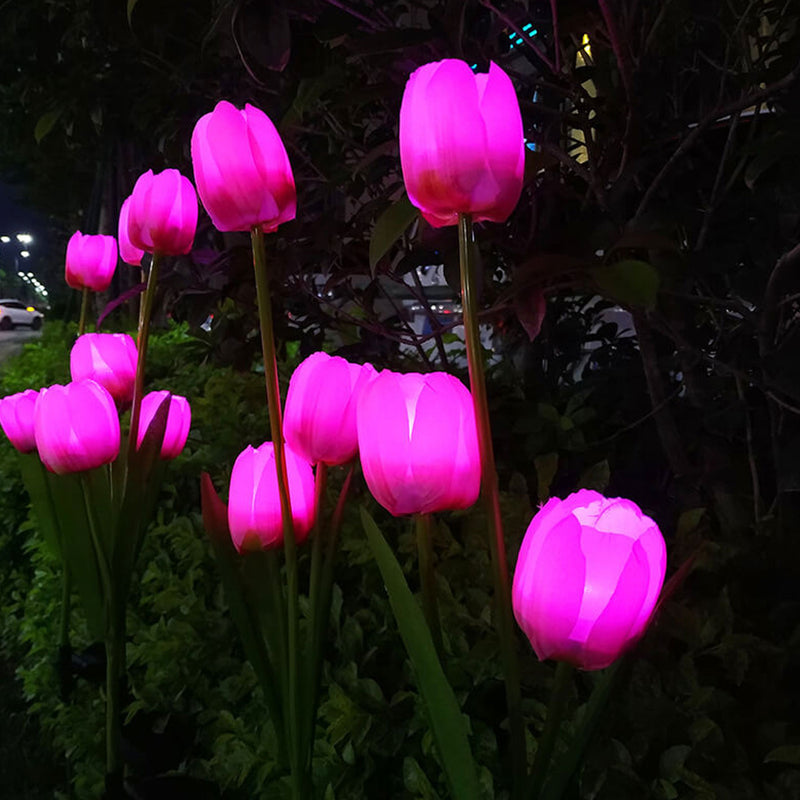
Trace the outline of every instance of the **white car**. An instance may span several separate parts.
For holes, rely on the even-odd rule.
[[[23,303],[15,299],[0,299],[0,330],[10,330],[17,325],[25,325],[29,326],[34,330],[41,328],[43,318],[43,314],[37,311],[31,306]]]

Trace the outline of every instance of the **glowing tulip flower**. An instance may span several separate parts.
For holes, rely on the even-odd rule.
[[[511,80],[501,68],[492,62],[488,73],[475,74],[465,62],[454,58],[424,65],[411,74],[406,86],[401,105],[399,131],[401,166],[409,199],[434,227],[457,224],[458,213],[470,213],[475,221],[505,222],[516,205],[521,194],[524,166],[524,140],[519,105]]]
[[[332,357],[323,352],[317,352],[305,359],[292,374],[288,390],[283,427],[286,442],[300,455],[313,464],[335,465],[345,463],[354,457],[358,448],[356,413],[359,394],[363,388],[376,374],[371,364],[359,365],[352,364],[340,357]]]
[[[228,511],[228,522],[233,542],[238,551],[265,549],[283,545],[283,530],[276,467],[272,442],[266,442],[258,448],[248,447],[236,458],[231,475]],[[304,541],[313,524],[315,513],[315,487],[312,466],[286,446],[285,451],[289,493],[296,540],[298,544]]]
[[[296,191],[291,167],[281,138],[272,122],[261,110],[248,104],[241,111],[227,101],[220,101],[213,111],[200,118],[192,134],[191,151],[196,183],[200,198],[216,228],[222,231],[247,231],[259,226],[264,233],[274,231],[282,223],[294,219],[296,211]]]
[[[467,508],[477,500],[480,486],[480,462],[472,395],[457,378],[442,372],[399,374],[384,370],[361,391],[357,412],[358,444],[363,471],[369,489],[381,505],[394,515]]]
[[[166,397],[170,396],[165,433],[160,455],[161,459],[167,460],[176,458],[182,451],[187,439],[191,423],[191,411],[187,398],[176,395],[171,395],[166,391],[155,391],[149,393],[142,398],[137,444],[137,448],[141,446],[144,437],[159,407]]]
[[[79,337],[73,346],[70,356],[70,368],[72,381],[93,380],[102,385],[123,408],[132,403],[137,362],[137,348],[133,339],[127,334],[88,333]]]
[[[567,662],[586,670],[600,669],[609,665],[643,634],[653,611],[664,580],[666,561],[665,543],[657,525],[631,501],[618,498],[609,499],[594,491],[581,490],[562,500],[551,498],[534,517],[524,537],[514,575],[512,599],[516,619],[541,660],[551,658]]]
[[[117,264],[117,242],[113,236],[103,235],[84,235],[77,230],[71,237],[67,245],[65,277],[67,283],[71,288],[78,289],[87,288],[94,291],[105,291],[109,286]]]
[[[191,249],[196,231],[198,214],[197,195],[190,181],[174,169],[167,169],[155,175],[150,169],[140,176],[134,187],[128,212],[128,235],[130,243],[135,247],[150,253],[158,252],[167,255],[187,254]]]
[[[86,380],[70,383],[65,386],[55,385],[41,390],[35,406],[34,425],[35,440],[41,460],[51,472],[62,474],[85,471],[113,461],[118,454],[120,445],[120,427],[117,409],[111,394],[96,381]]]
[[[144,250],[136,247],[131,243],[128,231],[128,223],[130,207],[132,198],[128,197],[123,203],[119,214],[118,231],[118,240],[120,257],[124,262],[133,266],[140,266],[144,255]]]
[[[34,390],[26,390],[20,393],[10,395],[0,399],[0,425],[13,446],[20,452],[24,453],[33,452],[36,448],[34,433],[34,413],[36,401],[39,393]]]

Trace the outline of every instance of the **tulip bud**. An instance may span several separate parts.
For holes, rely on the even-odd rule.
[[[534,517],[524,537],[514,575],[512,597],[515,616],[539,658],[562,660],[586,670],[602,669],[614,661],[643,634],[653,611],[664,580],[666,561],[665,543],[657,525],[631,501],[619,498],[606,498],[595,491],[581,490],[562,500],[551,498]]]
[[[215,227],[221,231],[246,231],[259,226],[264,233],[274,231],[281,223],[294,219],[296,211],[296,195],[293,175],[286,151],[276,128],[263,111],[248,104],[241,111],[226,101],[220,101],[213,111],[200,118],[192,134],[191,152],[198,193]]]
[[[357,412],[358,443],[363,471],[369,489],[381,505],[394,515],[467,508],[474,503],[479,494],[481,469],[472,396],[457,378],[442,372],[400,374],[384,370],[361,391]]]
[[[21,453],[28,453],[37,449],[34,434],[34,414],[35,406],[39,393],[34,390],[26,390],[20,393],[10,395],[0,399],[0,425],[14,447]]]
[[[320,463],[335,465],[345,463],[354,457],[358,448],[356,414],[358,398],[362,388],[377,374],[371,365],[354,365],[339,357],[332,357],[323,352],[317,352],[305,359],[292,374],[288,391],[283,426],[286,442],[300,455],[313,464]]]
[[[88,333],[79,337],[73,346],[70,356],[70,368],[72,381],[93,380],[102,385],[122,407],[126,407],[132,403],[137,362],[137,349],[134,340],[127,334]]]
[[[512,83],[504,71],[492,62],[488,73],[475,74],[465,62],[453,58],[423,65],[410,76],[404,92],[400,113],[399,131],[401,166],[409,199],[434,227],[458,224],[458,213],[470,213],[476,221],[505,222],[517,204],[522,188],[525,149],[520,109]]]
[[[231,476],[228,511],[228,519],[232,540],[238,551],[265,549],[283,545],[283,530],[276,467],[272,442],[266,442],[258,448],[247,447],[236,459]],[[289,492],[295,538],[298,544],[304,541],[312,526],[315,514],[315,490],[313,470],[310,464],[292,451],[291,447],[285,447],[285,452]]]
[[[149,393],[142,398],[137,444],[137,448],[141,447],[142,441],[161,404],[167,396],[170,396],[165,433],[160,455],[161,459],[168,460],[176,458],[182,451],[187,439],[191,423],[191,410],[188,402],[184,396],[172,395],[166,391],[155,391]]]
[[[118,454],[120,445],[120,428],[116,405],[110,393],[97,382],[90,380],[69,383],[65,386],[55,385],[41,390],[35,406],[34,423],[35,440],[41,460],[50,471],[59,474],[85,471],[113,461]]]
[[[84,235],[77,231],[71,237],[67,245],[65,278],[70,288],[79,289],[87,288],[94,291],[105,291],[109,286],[117,264],[117,244],[114,236],[102,235]]]
[[[136,247],[131,243],[128,231],[130,207],[132,198],[128,197],[123,203],[119,214],[118,231],[118,238],[120,257],[124,262],[133,266],[141,266],[145,250]]]
[[[167,255],[185,254],[191,250],[197,226],[198,210],[196,193],[190,181],[174,169],[167,169],[155,175],[151,169],[141,175],[134,186],[128,213],[128,237],[133,246],[149,253],[157,252]]]

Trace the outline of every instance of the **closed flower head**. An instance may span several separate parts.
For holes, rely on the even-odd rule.
[[[521,192],[524,168],[524,140],[519,105],[511,80],[501,68],[492,62],[488,73],[475,74],[465,62],[453,58],[423,65],[410,76],[402,99],[399,133],[402,171],[409,199],[434,227],[457,224],[459,212],[471,214],[475,221],[505,222],[516,205]]]
[[[0,399],[0,425],[13,446],[20,452],[24,453],[33,452],[36,448],[34,432],[34,414],[35,406],[39,393],[34,390],[26,390],[20,393],[10,395]]]
[[[228,510],[228,521],[233,543],[239,552],[277,547],[283,545],[283,528],[275,459],[272,442],[266,442],[258,448],[248,447],[237,457],[231,476]],[[287,445],[285,452],[289,494],[296,541],[302,544],[311,528],[315,513],[315,490],[313,470],[310,464],[295,453]]]
[[[196,231],[198,214],[197,195],[190,181],[174,169],[167,169],[155,175],[150,169],[140,176],[134,187],[128,212],[128,238],[133,247],[152,253],[157,252],[167,255],[187,254],[191,249]]]
[[[281,138],[272,122],[260,109],[248,104],[241,111],[227,101],[220,101],[213,111],[201,117],[194,129],[191,142],[191,152],[197,188],[202,203],[219,231],[247,231],[257,227],[264,232],[274,231],[282,223],[294,219],[296,211],[296,191],[291,167]]]
[[[562,500],[551,498],[534,517],[524,537],[514,575],[512,598],[515,616],[540,659],[551,658],[567,662],[587,670],[601,669],[609,665],[643,634],[657,601],[665,576],[666,552],[663,538],[655,522],[644,514],[633,502],[618,498],[607,498],[593,491],[581,490]]]
[[[117,264],[118,257],[116,240],[113,236],[103,235],[84,235],[77,230],[71,237],[67,245],[65,276],[66,282],[71,288],[78,289],[87,288],[94,291],[105,291],[109,286]]]
[[[381,505],[394,515],[435,512],[447,509],[463,509],[473,504],[479,495],[481,471],[472,395],[457,378],[443,372],[399,374],[385,370],[369,383],[361,393],[357,413],[358,446],[365,479],[371,492]]]
[[[286,441],[297,453],[313,464],[322,463],[329,465],[343,464],[354,457],[358,448],[356,420],[357,403],[361,391],[376,374],[371,365],[354,365],[339,357],[332,357],[323,352],[317,352],[305,359],[294,372],[290,381],[283,424]]]
[[[137,361],[137,349],[134,340],[127,334],[88,333],[79,337],[71,350],[70,359],[71,376],[73,381],[93,380],[105,387],[119,405],[126,408],[132,401]]]
[[[117,409],[111,394],[102,386],[93,380],[84,380],[64,385],[55,385],[41,390],[36,403],[34,425],[35,440],[41,460],[50,471],[59,474],[71,473],[89,470],[114,460],[118,454],[120,445],[120,427]]]
[[[191,424],[191,411],[187,398],[176,395],[171,395],[166,391],[155,391],[147,394],[142,399],[137,442],[139,448],[161,404],[169,397],[166,425],[160,456],[164,460],[174,459],[181,453],[186,442]]]

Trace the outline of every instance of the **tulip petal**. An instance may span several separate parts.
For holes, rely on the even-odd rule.
[[[550,529],[541,529],[537,537],[541,539],[538,558],[534,561],[529,557],[534,538],[526,535],[521,548],[513,585],[514,609],[518,623],[528,637],[538,657],[542,660],[553,657],[575,663],[578,649],[569,639],[578,615],[584,592],[586,563],[580,544],[582,527],[573,516],[567,516]]]
[[[585,642],[583,665],[585,669],[601,669],[612,663],[618,656],[630,638],[630,632],[643,605],[648,587],[650,571],[647,556],[639,541],[633,543],[629,556],[619,575],[615,588],[604,609],[597,617]]]
[[[490,144],[486,151],[493,182],[483,184],[476,190],[472,208],[476,221],[487,220],[504,223],[518,203],[522,188],[525,156],[523,128],[518,100],[510,79],[504,71],[492,62],[488,72],[475,75],[479,96],[480,112],[486,128],[487,140]]]

